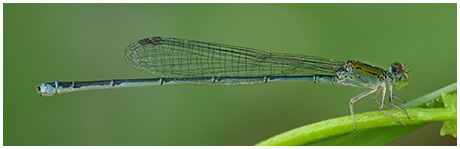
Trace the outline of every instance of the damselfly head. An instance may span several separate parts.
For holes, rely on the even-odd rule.
[[[408,72],[405,71],[405,68],[403,64],[396,62],[392,64],[390,68],[390,73],[392,74],[393,78],[393,84],[399,89],[403,88],[404,87],[408,86],[409,76],[408,77]]]

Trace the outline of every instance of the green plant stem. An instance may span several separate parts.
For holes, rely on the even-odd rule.
[[[426,94],[425,95],[401,105],[400,106],[404,108],[412,108],[419,107],[424,105],[431,100],[436,99],[434,98],[440,97],[443,92],[446,93],[448,93],[453,92],[457,90],[457,83],[453,83],[449,85],[437,90],[430,93]]]
[[[347,133],[353,130],[351,116],[345,116],[343,117],[335,118],[320,122],[304,126],[282,133],[257,144],[256,145],[268,146],[281,145],[302,145],[316,140]],[[456,120],[457,116],[457,111],[443,108],[432,108],[428,109],[424,108],[413,108],[407,110],[411,117],[409,120],[404,113],[398,110],[385,110],[389,113],[407,125],[413,125],[431,122],[441,122],[451,120]],[[401,125],[378,110],[373,112],[369,112],[355,115],[355,118],[358,130],[381,127]]]
[[[321,140],[329,137],[336,136],[335,140],[343,140],[340,144],[344,144],[352,142],[363,145],[368,144],[373,141],[375,142],[369,144],[378,144],[380,145],[388,143],[389,140],[396,139],[395,136],[402,136],[402,135],[418,128],[429,122],[441,122],[449,120],[453,120],[456,121],[456,110],[441,108],[419,108],[422,107],[426,107],[427,103],[435,100],[442,95],[440,93],[449,93],[456,92],[457,88],[457,82],[444,87],[401,105],[401,107],[406,108],[412,119],[408,120],[403,111],[393,110],[385,110],[404,123],[409,126],[410,129],[404,129],[404,131],[394,132],[390,134],[386,131],[387,126],[397,127],[398,123],[381,112],[377,111],[359,114],[355,115],[356,124],[358,130],[364,130],[364,133],[367,133],[365,129],[369,130],[380,131],[380,133],[388,133],[384,135],[382,134],[376,137],[381,137],[377,143],[375,139],[369,141],[369,138],[349,140],[350,136],[342,135],[353,131],[351,116],[345,116],[315,123],[296,128],[272,137],[255,145],[303,145]],[[358,131],[358,139],[359,137],[359,133],[363,131]]]

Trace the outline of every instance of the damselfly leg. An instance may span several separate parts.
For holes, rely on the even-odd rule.
[[[350,110],[352,118],[353,123],[354,131],[355,138],[357,138],[357,134],[355,121],[354,116],[353,103],[354,103],[360,99],[363,99],[361,98],[365,97],[370,94],[374,93],[377,89],[376,87],[375,89],[371,89],[356,96],[350,99]]]

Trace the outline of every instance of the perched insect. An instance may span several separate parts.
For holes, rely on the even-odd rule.
[[[378,109],[402,125],[403,123],[391,115],[384,111],[384,100],[388,85],[389,103],[393,106],[405,112],[409,119],[409,114],[402,108],[392,103],[392,85],[401,88],[408,86],[408,73],[401,63],[396,62],[391,65],[388,71],[372,65],[353,60],[342,62],[313,56],[275,53],[270,53],[250,48],[221,44],[166,37],[150,37],[135,42],[128,46],[125,52],[126,61],[133,67],[143,72],[158,76],[157,78],[137,79],[123,79],[94,81],[50,82],[44,83],[37,87],[38,93],[43,96],[49,96],[77,91],[114,88],[174,84],[222,84],[226,85],[262,83],[288,81],[319,82],[352,86],[370,89],[350,99],[349,105],[353,121],[354,131],[356,138],[356,127],[354,119],[353,103],[364,97],[377,91],[376,96],[382,91]]]

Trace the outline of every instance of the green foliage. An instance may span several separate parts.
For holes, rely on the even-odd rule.
[[[457,137],[457,120],[456,118],[452,120],[445,121],[441,129],[440,135],[443,136],[444,136],[447,134]],[[457,107],[457,98],[456,93],[451,94],[447,94],[443,93],[441,96],[444,103],[445,108],[447,109],[451,109],[456,111]]]
[[[353,138],[353,130],[351,116],[345,116],[331,119],[299,127],[277,135],[261,142],[255,145],[384,145],[422,126],[430,122],[445,122],[441,131],[441,135],[449,134],[456,137],[456,121],[457,117],[456,104],[456,83],[450,85],[411,101],[401,106],[406,108],[412,119],[408,119],[404,113],[398,110],[385,110],[408,126],[404,127],[401,126],[391,118],[379,111],[369,112],[355,115],[358,133],[358,139]],[[438,107],[434,105],[441,101],[444,103],[444,107]],[[440,96],[443,100],[438,100]]]

